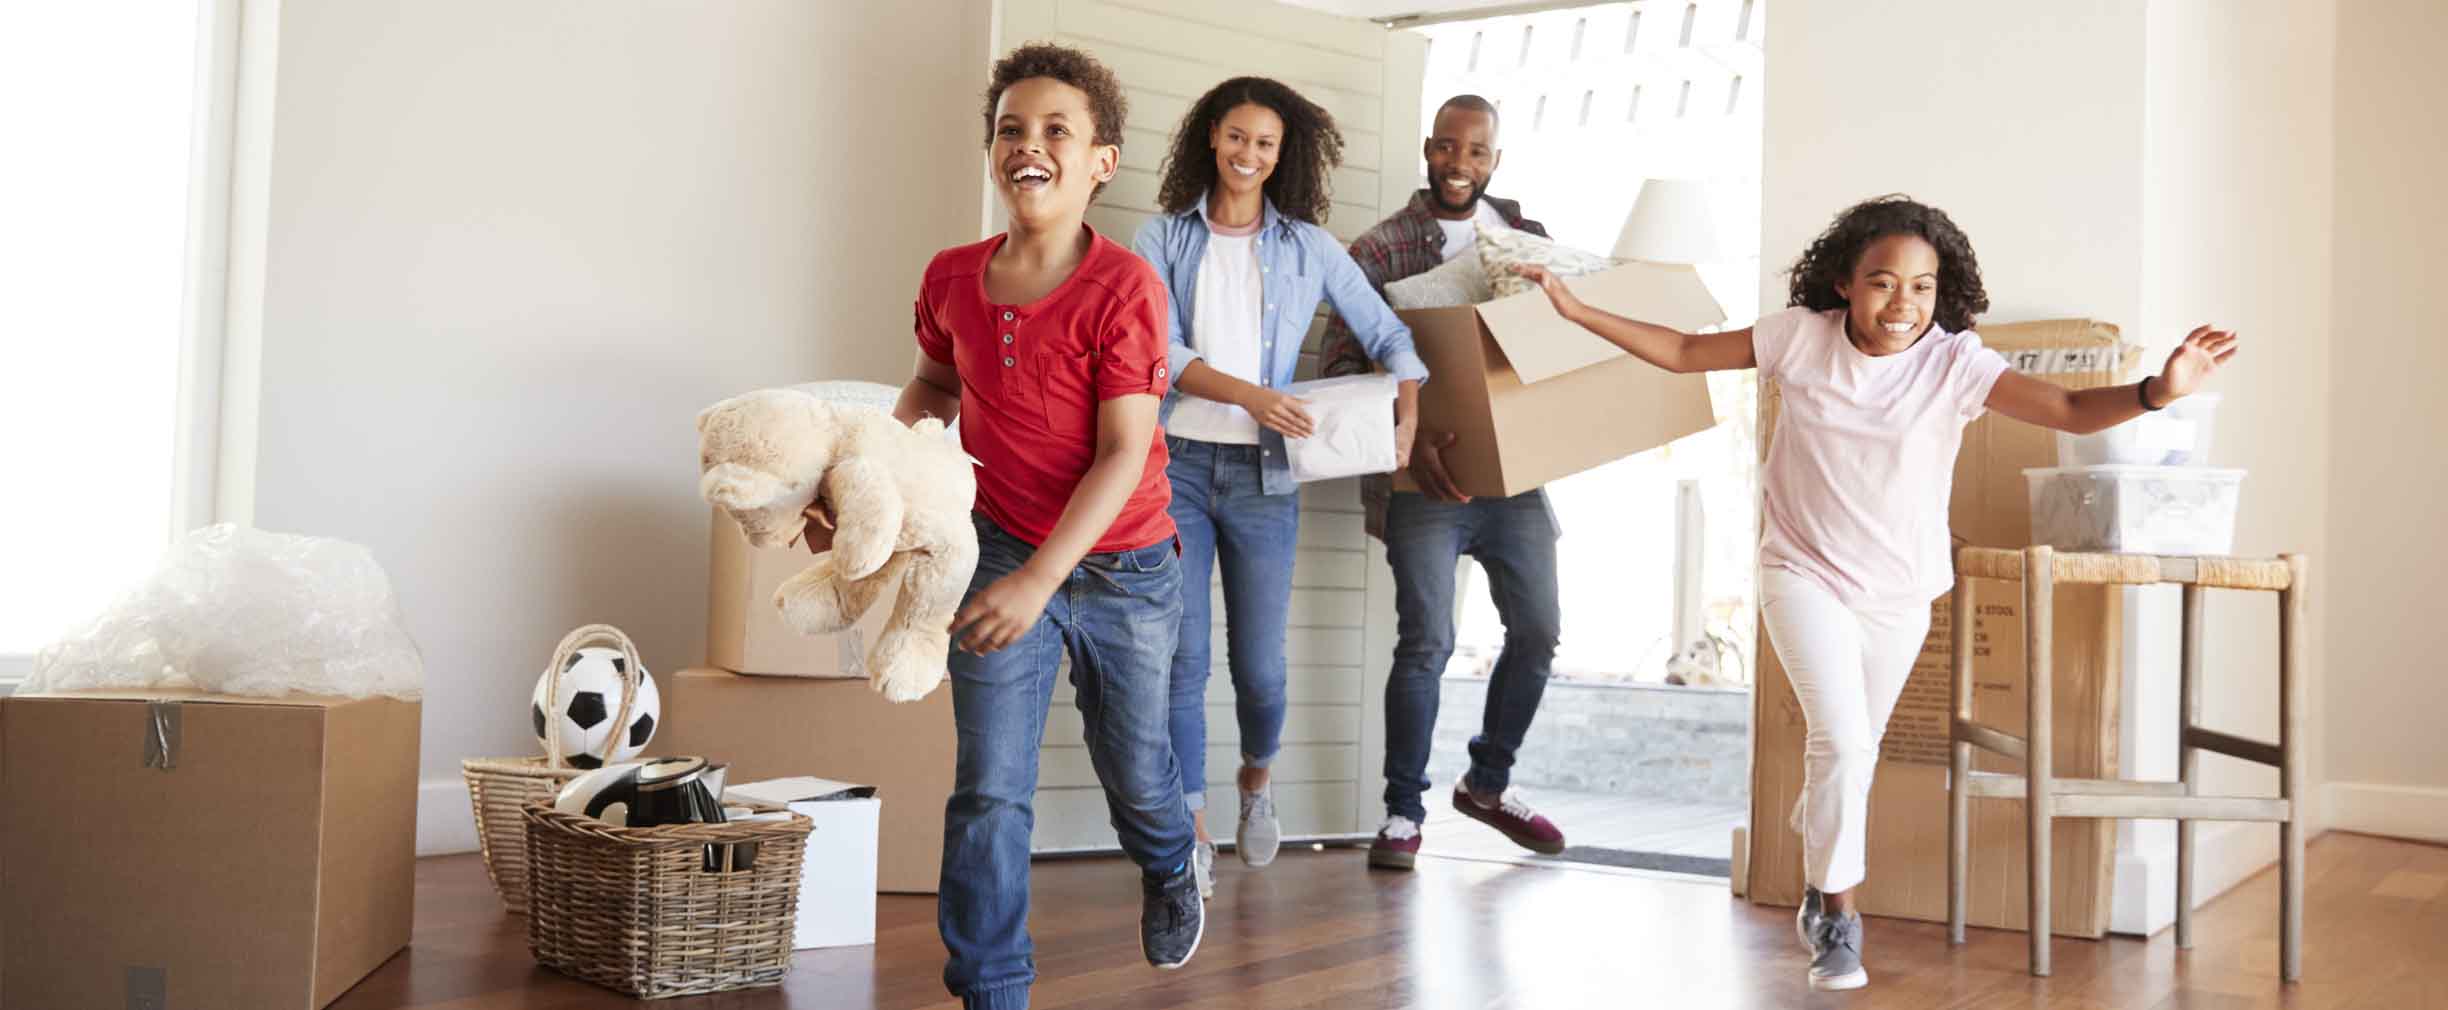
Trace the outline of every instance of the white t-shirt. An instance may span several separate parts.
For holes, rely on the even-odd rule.
[[[1450,261],[1473,248],[1478,229],[1482,227],[1504,228],[1509,227],[1501,215],[1491,207],[1484,198],[1477,202],[1474,218],[1458,221],[1436,218],[1437,222],[1444,235],[1444,241],[1440,249],[1441,260]]]
[[[1924,606],[1953,587],[1948,511],[1952,477],[1964,426],[1982,413],[1990,390],[2010,366],[2003,355],[1986,349],[1974,332],[1950,333],[1934,325],[1912,348],[1877,358],[1855,348],[1843,332],[1844,311],[1792,308],[1761,318],[1753,327],[1754,350],[1762,379],[1779,382],[1783,404],[1763,471],[1762,565],[1785,568],[1818,582],[1850,606]]]
[[[1194,287],[1189,345],[1209,367],[1247,382],[1260,383],[1264,377],[1261,331],[1261,273],[1256,257],[1254,228],[1251,234],[1233,235],[1211,231]],[[1261,426],[1238,406],[1209,400],[1183,393],[1165,426],[1168,434],[1197,441],[1226,444],[1258,444]]]

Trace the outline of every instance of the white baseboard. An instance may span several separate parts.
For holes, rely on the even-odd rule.
[[[2344,782],[2330,782],[2325,788],[2329,828],[2399,838],[2448,843],[2448,788]]]
[[[463,778],[445,778],[420,781],[417,812],[416,855],[423,856],[476,852],[479,847],[469,795]]]

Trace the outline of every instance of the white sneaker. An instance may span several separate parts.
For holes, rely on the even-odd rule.
[[[1242,792],[1240,814],[1236,837],[1236,852],[1245,865],[1255,868],[1268,866],[1277,857],[1281,841],[1281,825],[1273,802],[1270,784],[1255,792]]]

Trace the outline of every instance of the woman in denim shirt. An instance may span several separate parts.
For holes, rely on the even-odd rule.
[[[1225,81],[1199,99],[1183,119],[1165,164],[1159,198],[1163,212],[1140,230],[1132,247],[1163,276],[1172,300],[1170,364],[1176,385],[1164,404],[1175,520],[1183,549],[1184,607],[1173,668],[1171,734],[1186,796],[1198,823],[1197,869],[1202,893],[1212,894],[1215,849],[1205,821],[1206,689],[1210,666],[1210,572],[1221,561],[1228,628],[1227,643],[1240,735],[1238,854],[1252,868],[1270,864],[1281,842],[1268,773],[1285,723],[1286,636],[1300,504],[1283,440],[1310,436],[1314,420],[1289,393],[1310,323],[1321,301],[1330,302],[1382,369],[1400,381],[1396,410],[1398,468],[1406,464],[1415,430],[1416,388],[1428,376],[1404,327],[1337,240],[1320,225],[1329,210],[1329,174],[1340,162],[1343,141],[1329,113],[1275,80],[1246,77]]]

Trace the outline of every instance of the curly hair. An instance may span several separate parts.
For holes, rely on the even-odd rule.
[[[990,148],[994,142],[998,103],[1005,92],[1014,85],[1030,78],[1048,78],[1077,88],[1086,94],[1093,123],[1091,143],[1101,146],[1121,146],[1128,105],[1121,81],[1109,68],[1085,51],[1051,43],[1035,42],[1019,47],[993,65],[983,107],[984,144]],[[1092,194],[1101,192],[1106,183],[1099,182]]]
[[[1189,209],[1218,183],[1218,169],[1210,139],[1216,125],[1230,111],[1248,102],[1273,111],[1285,124],[1277,162],[1262,191],[1283,215],[1313,224],[1323,224],[1329,213],[1332,170],[1341,164],[1344,139],[1329,112],[1278,81],[1260,77],[1237,77],[1219,84],[1197,100],[1183,118],[1164,161],[1158,203],[1169,214]]]
[[[1866,200],[1843,211],[1809,246],[1790,268],[1789,306],[1803,306],[1818,312],[1847,306],[1848,302],[1837,290],[1838,283],[1849,281],[1864,250],[1874,241],[1892,234],[1918,235],[1935,249],[1940,261],[1934,322],[1949,332],[1969,331],[1989,305],[1975,254],[1965,233],[1942,211],[1897,193]]]

